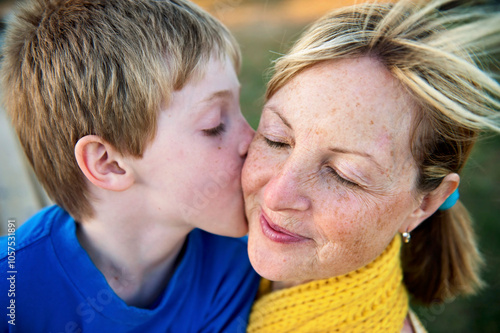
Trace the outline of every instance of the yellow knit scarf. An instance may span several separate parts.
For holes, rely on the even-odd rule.
[[[378,258],[366,266],[342,276],[321,280],[314,281],[286,289],[270,292],[271,283],[265,279],[261,284],[261,292],[266,288],[268,293],[258,299],[253,305],[247,329],[247,333],[264,332],[274,333],[293,332],[330,332],[365,333],[370,332],[399,333],[403,327],[404,320],[408,312],[408,294],[402,282],[402,273],[399,256],[401,243],[401,239],[398,235]]]

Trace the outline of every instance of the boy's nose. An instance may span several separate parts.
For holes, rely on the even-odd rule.
[[[241,157],[245,157],[248,151],[251,142],[255,134],[255,132],[249,124],[245,121],[241,129],[241,141],[238,148],[238,153],[239,153]]]

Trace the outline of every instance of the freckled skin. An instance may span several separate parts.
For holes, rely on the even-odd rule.
[[[257,133],[250,147],[242,175],[242,180],[249,226],[249,255],[253,266],[263,276],[274,281],[305,281],[341,275],[366,265],[382,252],[397,232],[403,231],[410,215],[420,205],[411,194],[417,173],[410,151],[409,130],[414,107],[405,91],[381,64],[373,58],[364,57],[322,63],[304,70],[273,95],[265,105]],[[263,211],[273,223],[305,238],[299,242],[285,244],[272,241],[263,234],[259,221]],[[279,147],[270,145],[266,140],[281,143]],[[335,172],[356,186],[340,180]],[[290,126],[284,124],[283,117]]]

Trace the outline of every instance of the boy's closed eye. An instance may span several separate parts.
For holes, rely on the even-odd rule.
[[[204,135],[211,137],[213,136],[217,136],[225,132],[226,128],[225,124],[224,123],[220,123],[219,125],[213,128],[201,130],[203,131]]]

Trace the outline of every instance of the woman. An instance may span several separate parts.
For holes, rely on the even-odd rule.
[[[247,332],[422,332],[418,320],[408,308],[409,298],[427,304],[458,295],[472,293],[482,285],[477,271],[481,263],[467,211],[458,200],[459,176],[479,132],[484,129],[500,130],[498,114],[500,87],[472,61],[500,44],[499,15],[484,8],[450,8],[448,1],[423,1],[417,4],[404,1],[396,4],[366,4],[334,11],[313,25],[287,54],[277,61],[274,74],[269,84],[259,128],[249,151],[242,176],[249,227],[249,255],[253,266],[264,278],[260,295],[253,308]]]

